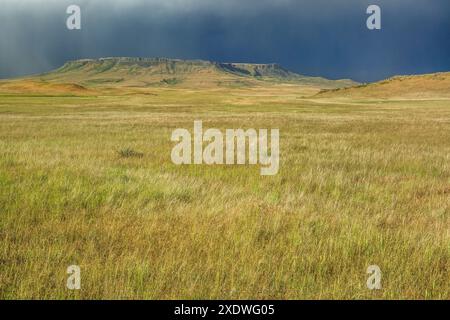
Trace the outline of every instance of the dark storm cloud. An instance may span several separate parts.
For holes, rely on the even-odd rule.
[[[396,74],[420,73],[450,70],[450,2],[446,0],[345,0],[338,1],[322,0],[232,0],[84,0],[3,0],[0,6],[0,78],[46,71],[59,66],[69,59],[88,58],[111,56],[162,56],[176,58],[194,58],[221,61],[233,61],[263,63],[277,62],[288,68],[303,74],[325,76],[331,78],[351,78],[361,81],[373,81]],[[66,9],[69,4],[79,4],[82,10],[82,30],[70,31],[65,28]],[[382,31],[369,31],[366,27],[366,10],[369,4],[379,4],[382,9]]]

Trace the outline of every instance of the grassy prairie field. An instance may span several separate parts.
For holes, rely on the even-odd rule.
[[[208,90],[154,88],[145,93],[92,95],[85,96],[0,93],[0,298],[100,299],[135,298],[156,299],[209,298],[232,299],[341,299],[450,299],[450,100],[407,100],[308,98],[309,91],[286,85],[263,88],[216,88]],[[171,163],[171,132],[178,127],[192,131],[194,120],[202,120],[204,128],[279,128],[281,160],[278,176],[260,176],[259,166],[177,166]],[[81,267],[81,291],[71,291],[66,288],[67,267],[74,264]],[[368,290],[366,284],[369,265],[378,265],[383,273],[381,290]]]

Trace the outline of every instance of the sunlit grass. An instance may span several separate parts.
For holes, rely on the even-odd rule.
[[[0,96],[0,298],[287,298],[410,298],[450,299],[450,101],[346,101],[301,99],[302,93],[289,88],[280,92],[268,89],[259,97],[253,89],[199,91],[154,89],[150,95],[73,97]],[[170,159],[172,130],[181,127],[192,130],[194,120],[202,120],[204,128],[280,128],[281,171],[274,177],[260,176],[258,166],[174,166]],[[366,268],[375,263],[383,272],[382,291],[369,291],[366,286]],[[82,291],[69,291],[66,287],[66,268],[73,264],[81,265]]]

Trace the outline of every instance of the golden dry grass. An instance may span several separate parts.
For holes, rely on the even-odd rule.
[[[43,81],[32,79],[20,79],[13,81],[4,81],[0,82],[0,92],[7,94],[21,94],[26,93],[30,94],[51,95],[61,95],[65,96],[70,95],[91,95],[95,93],[95,91],[74,83],[51,83]]]
[[[261,88],[211,89],[205,90],[156,88],[113,95],[107,89],[99,96],[59,97],[1,94],[0,103],[0,298],[104,299],[109,298],[213,298],[310,299],[317,298],[380,299],[450,299],[450,100],[385,101],[364,99],[345,102],[304,98],[316,89],[282,86]],[[261,177],[257,166],[176,166],[171,163],[171,132],[176,128],[192,128],[194,120],[203,120],[204,127],[227,128],[279,128],[281,135],[281,167],[277,177]],[[66,287],[66,268],[72,264],[80,264],[82,272],[82,291],[69,291]],[[377,264],[383,272],[382,291],[371,291],[366,288],[367,266]],[[144,156],[121,157],[118,151],[126,147]]]

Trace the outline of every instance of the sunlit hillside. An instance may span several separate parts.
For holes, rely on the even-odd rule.
[[[333,90],[324,90],[316,97],[347,98],[395,98],[418,99],[427,99],[450,98],[450,72],[443,72],[441,73],[428,74],[422,75],[398,76],[378,82],[346,88],[341,88]]]

